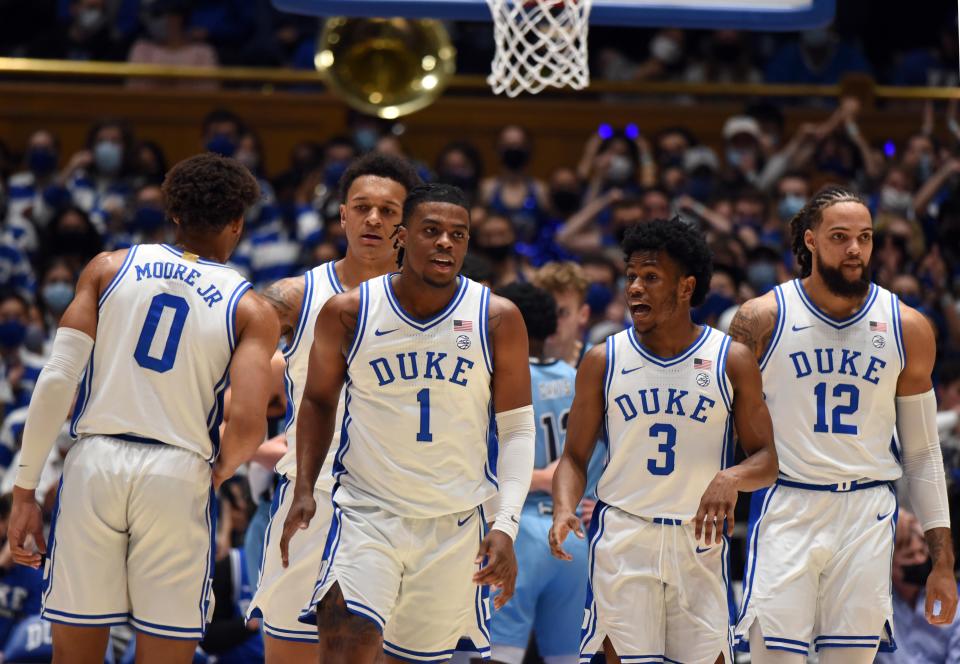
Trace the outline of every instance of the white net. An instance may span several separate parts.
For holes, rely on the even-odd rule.
[[[589,74],[587,48],[588,21],[592,0],[487,0],[493,16],[496,51],[488,81],[495,93],[515,97],[524,92],[536,94],[548,87],[569,87],[583,89],[589,85]]]

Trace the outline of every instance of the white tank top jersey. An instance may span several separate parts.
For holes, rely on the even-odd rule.
[[[288,450],[277,464],[276,471],[292,480],[296,475],[296,432],[298,415],[307,377],[309,358],[314,341],[316,321],[322,307],[333,296],[345,291],[336,273],[335,263],[331,261],[311,270],[304,275],[304,291],[299,320],[290,344],[284,351],[286,366],[284,377],[287,402],[285,427]],[[318,490],[331,491],[333,487],[332,465],[339,443],[339,430],[335,429],[333,439],[316,484]],[[344,396],[342,391],[336,414],[336,422],[342,422],[344,407]]]
[[[894,438],[896,417],[895,401],[897,381],[905,362],[898,297],[873,283],[860,311],[840,321],[819,310],[807,295],[799,279],[775,287],[778,314],[771,341],[760,362],[766,401],[772,417],[781,475],[802,483],[833,484],[863,479],[885,481],[901,477],[900,450]]]
[[[218,452],[224,392],[228,384],[228,370],[237,339],[236,328],[236,306],[251,285],[232,269],[164,244],[131,246],[119,271],[100,297],[96,341],[80,387],[71,425],[72,435],[106,435],[147,439],[191,450],[212,463]]]
[[[360,310],[353,344],[349,351],[344,420],[333,474],[346,491],[336,491],[333,499],[341,505],[377,507],[402,517],[431,518],[474,509],[497,491],[488,437],[492,424],[492,352],[488,331],[489,289],[461,275],[456,293],[444,309],[428,320],[418,320],[403,310],[391,286],[391,274],[362,283],[360,294]]]
[[[699,337],[683,352],[671,358],[660,358],[642,346],[633,327],[606,339],[605,397],[606,409],[604,434],[608,441],[608,461],[599,482],[597,492],[601,500],[631,514],[645,518],[689,520],[696,515],[703,492],[717,472],[731,464],[733,459],[732,387],[726,374],[726,359],[731,340],[729,336],[704,325]]]

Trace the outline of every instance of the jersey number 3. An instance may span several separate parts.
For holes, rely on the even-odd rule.
[[[677,433],[676,429],[673,425],[662,423],[658,423],[651,426],[649,430],[649,435],[654,438],[664,437],[664,441],[659,444],[658,451],[664,454],[662,461],[656,458],[648,458],[647,469],[651,474],[661,476],[669,475],[673,472],[675,465],[675,455],[674,448],[676,444]]]
[[[174,365],[186,318],[189,312],[189,304],[183,297],[165,293],[156,295],[152,300],[145,319],[134,354],[135,359],[140,367],[160,373],[168,372]]]

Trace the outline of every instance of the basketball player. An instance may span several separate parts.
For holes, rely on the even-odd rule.
[[[421,182],[412,166],[404,159],[378,153],[369,153],[349,166],[340,180],[340,216],[347,240],[347,251],[343,259],[316,267],[303,276],[281,280],[267,289],[264,294],[278,312],[283,333],[287,339],[285,380],[288,407],[286,425],[287,452],[277,464],[277,471],[282,476],[275,492],[270,524],[265,536],[264,554],[258,587],[250,607],[249,617],[262,617],[267,661],[271,664],[314,663],[318,660],[317,631],[298,621],[299,613],[309,603],[320,564],[333,510],[330,495],[333,485],[331,453],[323,466],[314,492],[318,511],[307,530],[299,534],[290,547],[288,566],[281,565],[279,540],[293,497],[292,486],[296,477],[297,422],[317,317],[324,304],[333,296],[372,278],[385,274],[396,267],[396,254],[391,236],[400,223],[403,203],[409,189]],[[343,401],[338,406],[337,422],[342,420]]]
[[[609,662],[681,661],[687,664],[733,663],[728,592],[728,543],[738,491],[752,491],[776,480],[777,464],[770,419],[764,404],[758,367],[748,350],[717,330],[692,323],[689,308],[700,304],[708,291],[712,272],[710,252],[701,233],[675,218],[636,225],[628,230],[622,243],[626,262],[626,299],[634,325],[587,352],[579,370],[565,447],[553,481],[555,509],[549,543],[557,557],[571,559],[561,546],[570,531],[583,536],[575,509],[583,493],[590,454],[601,428],[609,442],[609,460],[597,486],[599,499],[591,526],[588,600],[580,648],[582,662],[604,647]],[[733,427],[748,458],[733,466]]]
[[[321,657],[325,664],[374,662],[383,650],[387,661],[438,661],[448,659],[469,623],[482,617],[479,585],[492,585],[501,589],[494,605],[501,606],[513,595],[516,567],[513,546],[532,471],[534,435],[525,327],[517,307],[458,274],[468,247],[470,221],[467,201],[460,190],[447,184],[416,187],[406,197],[397,240],[402,250],[402,271],[365,282],[360,288],[331,298],[317,317],[318,335],[314,341],[297,430],[297,475],[292,506],[284,526],[280,552],[286,561],[289,542],[296,530],[307,528],[316,510],[313,487],[332,438],[340,389],[346,380],[345,413],[335,465],[334,514],[315,591],[302,619],[318,621]],[[498,478],[488,468],[488,432],[494,412],[499,436]],[[485,517],[480,505],[496,493],[499,478],[499,506],[492,530],[485,535]]]
[[[48,363],[40,377],[28,411],[10,529],[14,560],[37,568],[47,553],[42,616],[53,624],[55,662],[102,662],[111,625],[129,623],[139,632],[140,662],[189,662],[209,618],[215,512],[212,482],[218,485],[251,457],[264,438],[270,383],[270,360],[279,338],[279,325],[271,307],[233,270],[223,265],[240,240],[245,212],[258,198],[257,182],[239,162],[209,153],[182,161],[168,173],[163,187],[167,212],[177,226],[177,245],[142,245],[99,255],[82,271],[75,298],[63,316]],[[83,377],[70,429],[79,439],[66,459],[48,546],[43,546],[41,513],[32,496],[43,465]],[[221,441],[217,434],[227,380],[244,388],[233,392],[233,413]]]
[[[932,330],[921,314],[899,302],[896,296],[870,282],[868,267],[872,250],[873,228],[869,210],[855,194],[835,186],[819,191],[791,221],[792,243],[803,276],[743,305],[731,324],[731,335],[749,347],[760,362],[767,404],[773,417],[781,473],[775,487],[753,496],[744,597],[736,637],[748,643],[754,663],[802,663],[811,649],[819,651],[822,664],[872,662],[878,647],[895,648],[890,585],[897,502],[891,483],[905,474],[911,506],[923,525],[934,566],[926,585],[926,617],[933,624],[950,624],[958,601],[946,489],[935,417],[936,405],[930,377],[936,352]]]
[[[536,635],[538,652],[547,664],[576,664],[579,654],[579,636],[586,590],[586,542],[577,541],[578,549],[574,553],[576,569],[551,557],[547,541],[552,519],[551,481],[564,444],[567,419],[573,400],[576,370],[564,361],[546,355],[546,342],[557,330],[559,316],[557,302],[549,292],[528,283],[516,282],[499,289],[498,294],[513,302],[521,312],[529,337],[531,384],[535,419],[537,423],[534,471],[516,542],[518,565],[516,593],[511,602],[493,615],[491,623],[491,657],[493,661],[508,664],[522,664],[531,632]]]

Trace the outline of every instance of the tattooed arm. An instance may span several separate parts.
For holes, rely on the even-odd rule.
[[[770,342],[776,323],[778,313],[775,294],[771,291],[763,296],[749,300],[739,308],[731,323],[728,333],[733,339],[745,345],[759,362]]]
[[[296,330],[301,312],[305,282],[304,277],[292,277],[279,280],[266,288],[262,295],[273,307],[276,312],[281,324],[281,336],[291,340]]]
[[[355,289],[344,294],[337,295],[327,301],[317,317],[315,338],[310,353],[307,377],[298,415],[297,432],[297,473],[292,506],[285,523],[281,543],[282,565],[287,566],[289,540],[297,529],[306,528],[317,509],[313,496],[315,485],[332,440],[336,423],[336,410],[347,372],[346,357],[354,338],[360,302],[360,289]]]

